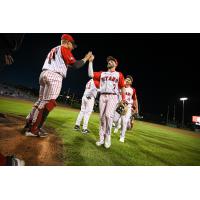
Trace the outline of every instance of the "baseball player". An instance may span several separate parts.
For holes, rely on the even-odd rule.
[[[125,81],[125,101],[127,102],[128,106],[128,108],[126,114],[121,116],[121,130],[120,139],[119,141],[123,143],[125,138],[125,134],[127,129],[128,124],[130,127],[130,121],[133,111],[136,113],[138,113],[138,106],[137,99],[136,90],[132,87],[131,86],[133,82],[133,80],[132,76],[128,75],[127,74]],[[113,131],[116,132],[116,130]]]
[[[104,144],[105,148],[109,148],[111,145],[111,132],[114,114],[118,101],[118,95],[120,88],[122,91],[122,100],[125,101],[124,82],[124,77],[122,73],[115,70],[118,65],[118,63],[117,59],[111,56],[107,57],[107,66],[108,70],[104,72],[93,72],[93,64],[94,56],[92,56],[89,60],[88,75],[97,81],[100,81],[100,100],[99,104],[100,112],[100,129],[99,133],[100,139],[96,143],[97,146],[100,146]]]
[[[87,128],[90,116],[93,110],[94,105],[96,96],[97,96],[97,89],[99,86],[99,82],[92,79],[90,79],[87,83],[85,89],[85,91],[82,98],[81,110],[77,118],[76,123],[74,129],[78,131],[79,129],[80,131],[80,125],[83,118],[83,126],[82,133],[85,134],[89,133],[89,130]]]
[[[40,130],[50,111],[51,111],[55,108],[56,104],[56,100],[60,93],[62,85],[62,81],[66,76],[68,68],[73,68],[77,69],[83,66],[89,59],[92,54],[90,51],[82,60],[76,60],[71,52],[76,46],[75,42],[72,36],[68,34],[63,34],[61,38],[61,45],[54,48],[49,52],[47,57],[44,63],[39,79],[40,88],[38,101],[33,106],[32,110],[26,119],[27,122],[24,128],[26,136],[34,136],[45,137],[48,135],[44,132]]]

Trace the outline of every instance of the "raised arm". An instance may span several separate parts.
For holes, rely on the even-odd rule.
[[[94,77],[93,66],[94,55],[92,55],[89,59],[88,73],[88,76],[92,78]]]
[[[83,59],[75,61],[71,66],[72,68],[77,69],[81,68],[84,64],[88,61],[92,54],[92,52],[88,52]]]

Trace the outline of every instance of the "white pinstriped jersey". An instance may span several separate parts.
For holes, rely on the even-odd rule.
[[[87,83],[85,89],[84,95],[82,96],[87,96],[92,97],[92,95],[95,99],[97,95],[97,88],[96,87],[93,79],[90,79]]]
[[[130,87],[125,87],[125,100],[128,104],[133,105],[134,101],[136,99],[136,95],[135,97],[136,93],[136,90],[134,88]],[[122,99],[121,94],[119,96],[119,101],[123,100]],[[121,93],[121,89],[120,92]]]
[[[56,46],[58,47],[53,48],[49,53],[47,57],[43,66],[42,70],[48,70],[58,73],[63,77],[65,78],[67,74],[67,70],[68,66],[67,67],[62,57],[61,48],[61,46]],[[73,56],[72,59],[74,59]]]
[[[103,72],[101,73],[100,82],[100,92],[103,93],[112,93],[117,94],[119,93],[119,89],[118,85],[119,81],[119,72],[115,71],[116,72],[112,72],[106,71],[108,72]]]
[[[134,95],[135,90],[131,87],[125,87],[125,99],[127,103],[133,105],[133,100],[135,93]]]

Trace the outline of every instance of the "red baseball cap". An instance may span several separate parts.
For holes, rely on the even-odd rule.
[[[73,47],[76,48],[77,46],[75,43],[74,39],[71,35],[67,34],[64,34],[61,36],[61,40],[67,40],[72,43]]]

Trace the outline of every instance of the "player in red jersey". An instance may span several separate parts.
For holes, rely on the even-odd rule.
[[[67,71],[69,67],[75,68],[77,69],[83,66],[89,59],[93,52],[88,52],[85,57],[81,60],[76,60],[73,55],[72,52],[73,49],[77,47],[72,36],[68,34],[63,34],[61,38],[61,45],[54,48],[50,51],[46,59],[41,72],[39,80],[40,88],[38,101],[35,103],[32,110],[26,119],[27,122],[24,131],[26,136],[33,136],[46,137],[47,135],[46,133],[41,131],[41,128],[49,113],[49,112],[53,110],[56,105],[56,100],[60,93],[62,85],[62,80],[66,77]]]
[[[125,101],[124,81],[124,77],[122,73],[115,70],[118,65],[118,63],[117,59],[111,56],[107,57],[107,66],[108,70],[104,72],[93,72],[93,64],[94,56],[91,56],[89,60],[89,65],[88,72],[89,76],[93,78],[95,80],[100,82],[100,100],[99,104],[100,114],[100,129],[99,133],[100,139],[96,143],[97,146],[100,146],[104,144],[105,148],[110,148],[111,144],[111,132],[114,114],[115,111],[117,106],[119,90],[123,91],[122,92],[122,100]]]

